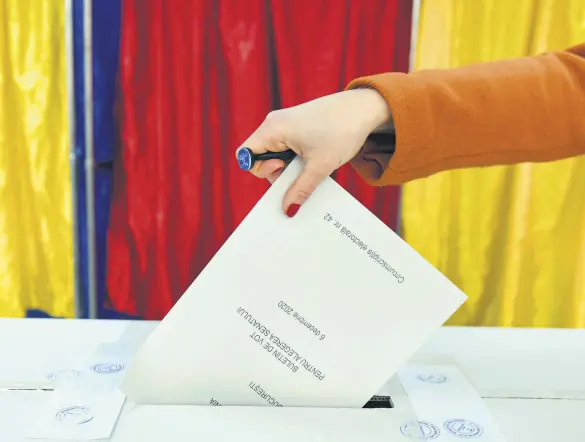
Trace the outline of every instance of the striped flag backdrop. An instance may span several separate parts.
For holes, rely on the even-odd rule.
[[[409,61],[412,0],[333,1],[329,0],[119,0],[0,0],[0,316],[46,315],[68,317],[125,317],[162,318],[267,188],[266,184],[238,170],[232,156],[235,149],[270,111],[341,90],[353,77],[390,70],[407,71]],[[392,228],[396,228],[399,188],[374,189],[366,186],[348,167],[337,172],[336,179]]]

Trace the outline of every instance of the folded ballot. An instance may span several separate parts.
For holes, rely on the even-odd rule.
[[[131,401],[138,403],[163,404],[342,407],[361,408],[413,354],[467,299],[461,291],[332,179],[326,179],[292,219],[281,210],[282,198],[302,168],[302,159],[296,158],[261,199],[142,346],[127,369],[121,388]]]

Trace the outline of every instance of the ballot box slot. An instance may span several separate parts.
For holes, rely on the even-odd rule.
[[[367,409],[394,408],[394,405],[390,396],[375,395],[361,408]]]

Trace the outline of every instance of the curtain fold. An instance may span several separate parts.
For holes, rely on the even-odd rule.
[[[453,325],[548,327],[585,327],[585,157],[544,164],[523,164],[511,167],[496,167],[445,172],[404,186],[402,213],[405,239],[427,259],[469,295],[469,300],[448,322]],[[459,0],[439,0],[422,4],[415,69],[448,68],[479,62],[536,54],[547,50],[560,49],[585,41],[585,2],[578,0],[524,0],[513,2],[502,0],[482,0],[474,2]]]
[[[163,317],[266,190],[267,184],[239,170],[233,156],[235,148],[260,124],[268,112],[342,89],[346,82],[355,76],[390,70],[407,70],[410,28],[397,23],[407,17],[410,24],[410,2],[381,0],[340,2],[335,0],[299,1],[237,0],[173,0],[125,0],[123,5],[121,47],[121,78],[122,145],[115,162],[113,195],[108,247],[108,289],[112,305],[121,312],[153,319]],[[396,224],[398,189],[369,189],[346,169],[337,175],[339,182],[392,227]]]
[[[0,316],[22,316],[30,309],[41,310],[51,315],[70,317],[74,315],[72,210],[69,153],[70,142],[68,122],[64,23],[65,17],[63,1],[40,2],[33,0],[0,0]]]
[[[280,103],[282,107],[290,107],[343,89],[352,79],[373,73],[408,70],[412,5],[411,1],[370,0],[367,4],[347,1],[348,8],[339,3],[328,0],[311,1],[311,8],[300,8],[298,2],[272,1],[272,21],[275,31],[274,36]],[[335,180],[389,226],[395,230],[398,212],[399,187],[370,188],[348,165],[335,172]],[[321,24],[326,16],[328,25]]]

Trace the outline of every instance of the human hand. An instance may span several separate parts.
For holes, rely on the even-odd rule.
[[[293,107],[271,112],[260,126],[239,148],[246,147],[256,154],[272,151],[277,152],[291,149],[305,160],[305,167],[288,190],[283,200],[283,211],[290,217],[294,216],[302,204],[306,201],[321,182],[335,170],[352,159],[359,151],[370,134],[390,121],[390,112],[386,103],[380,94],[372,89],[355,89],[330,95]],[[266,178],[272,183],[282,172],[284,165],[282,160],[272,159],[263,161],[256,161],[251,171],[257,177]]]

